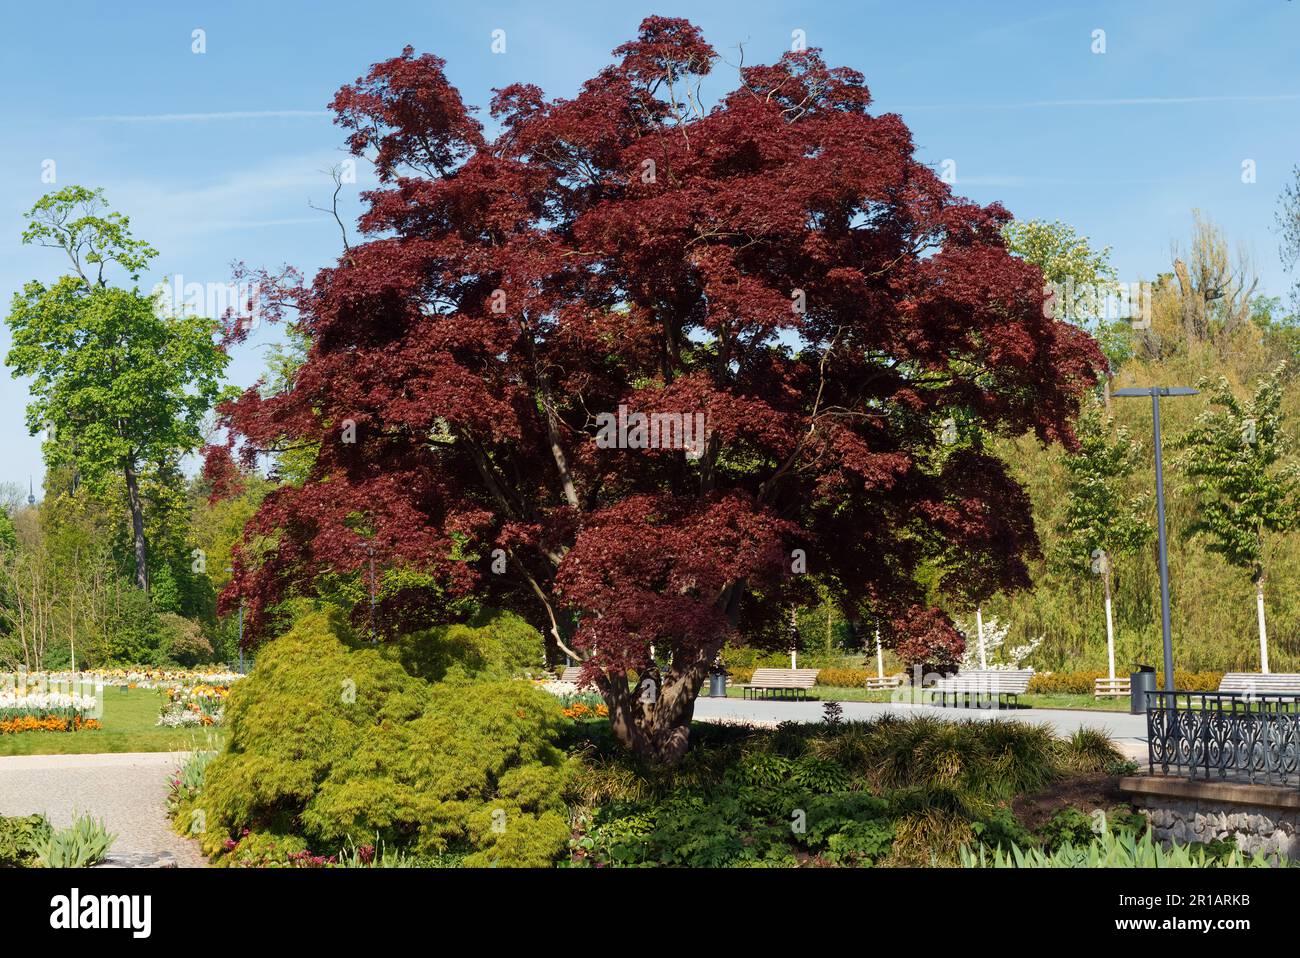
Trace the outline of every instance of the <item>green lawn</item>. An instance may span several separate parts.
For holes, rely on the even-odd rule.
[[[205,746],[210,737],[220,742],[221,730],[193,728],[174,729],[156,726],[163,700],[161,691],[148,689],[130,689],[124,692],[117,687],[106,687],[104,693],[103,729],[70,733],[39,731],[0,735],[0,755],[70,754],[126,752],[186,751]]]
[[[1106,711],[1127,711],[1129,707],[1129,697],[1099,699],[1087,694],[1027,694],[1019,697],[1019,706],[1029,708],[1080,709]],[[869,691],[862,688],[824,686],[818,685],[809,693],[811,698],[824,701],[857,702],[890,702],[894,693],[887,691]],[[728,697],[742,698],[742,690],[738,688],[728,688]]]

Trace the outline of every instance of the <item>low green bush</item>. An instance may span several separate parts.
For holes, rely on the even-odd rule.
[[[1095,680],[1108,677],[1108,673],[1100,671],[1070,671],[1068,672],[1038,673],[1031,677],[1027,689],[1029,694],[1093,694],[1095,690]],[[1217,691],[1224,673],[1215,671],[1193,672],[1179,669],[1174,671],[1176,689],[1191,691]],[[1163,673],[1157,673],[1157,688],[1163,688]]]
[[[36,863],[35,845],[47,839],[53,829],[43,815],[35,814],[27,816],[0,817],[0,867],[28,867]]]
[[[876,863],[888,854],[894,838],[888,803],[863,792],[839,791],[818,794],[791,780],[772,784],[764,772],[762,785],[753,783],[751,774],[741,771],[732,781],[708,789],[683,789],[664,799],[648,803],[616,803],[601,807],[589,821],[580,820],[578,837],[573,841],[574,863],[603,866],[656,865],[682,867],[788,866],[821,863],[864,866]]]
[[[568,725],[555,698],[505,674],[514,660],[508,652],[494,657],[490,650],[511,647],[498,631],[486,636],[471,628],[436,630],[394,648],[375,647],[353,636],[340,615],[312,611],[261,650],[255,671],[233,688],[226,705],[227,749],[206,766],[201,793],[177,806],[176,827],[185,832],[200,811],[203,850],[221,864],[298,864],[332,859],[346,848],[373,842],[418,856],[459,855],[467,865],[537,866],[549,864],[564,850],[570,831],[563,794],[570,763],[555,745]],[[407,671],[403,664],[442,679],[431,682]]]
[[[584,762],[574,781],[577,827],[571,848],[575,864],[710,867],[837,864],[922,866],[956,864],[961,846],[983,844],[993,848],[1030,847],[1039,842],[1016,817],[1008,803],[1015,795],[1038,790],[1113,757],[1107,741],[1091,732],[1060,743],[1046,727],[1014,722],[955,722],[929,717],[885,717],[869,722],[844,722],[834,725],[785,723],[773,729],[697,725],[695,748],[674,768],[644,767],[599,739],[580,744]]]
[[[816,685],[855,688],[859,687],[866,688],[868,678],[876,678],[876,672],[863,669],[834,667],[821,669],[816,679]]]

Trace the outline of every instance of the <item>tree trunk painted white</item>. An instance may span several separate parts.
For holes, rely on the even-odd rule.
[[[792,648],[790,651],[791,661],[791,669],[797,669],[797,659],[796,650]]]
[[[1264,602],[1264,576],[1262,575],[1256,580],[1257,594],[1257,609],[1259,632],[1261,673],[1269,675],[1270,669],[1269,664]]]
[[[977,631],[980,665],[981,670],[987,670],[986,652],[982,619],[982,608],[977,605],[976,616]]]
[[[883,663],[883,653],[880,638],[879,628],[875,629],[875,637],[877,665],[878,678],[883,680],[884,676]]]
[[[1103,574],[1105,615],[1107,640],[1109,676],[1112,680],[1116,678],[1115,665],[1115,652],[1112,611],[1112,598],[1110,573],[1108,569]]]

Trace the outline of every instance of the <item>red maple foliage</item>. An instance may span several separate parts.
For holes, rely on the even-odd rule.
[[[1038,549],[1026,495],[982,437],[1033,431],[1041,442],[1074,442],[1070,424],[1104,359],[1083,330],[1045,315],[1040,271],[1008,253],[999,232],[1009,213],[958,198],[914,157],[911,135],[897,114],[873,115],[861,74],[825,65],[817,50],[788,53],[776,64],[741,68],[738,86],[711,109],[700,104],[700,83],[718,57],[689,21],[653,17],[573,99],[552,99],[525,83],[497,90],[491,108],[501,133],[489,140],[434,56],[405,51],[339,91],[332,104],[354,154],[372,156],[381,182],[359,224],[364,237],[309,285],[273,285],[269,300],[296,305],[311,348],[289,389],[267,398],[254,388],[222,411],[246,458],[283,442],[319,446],[309,479],[270,493],[247,531],[275,548],[240,553],[226,601],[242,594],[254,637],[281,598],[310,590],[320,571],[360,572],[372,547],[385,568],[421,569],[453,596],[473,593],[531,617],[557,649],[578,659],[607,702],[614,732],[643,757],[670,762],[684,754],[697,689],[728,638],[778,646],[790,608],[827,586],[850,615],[884,618],[889,642],[918,662],[953,658],[963,646],[947,617],[925,606],[917,568],[938,566],[945,590],[976,598],[1028,584],[1025,559]],[[664,425],[659,448],[611,448],[609,418],[622,407],[633,414],[706,417],[693,446]],[[428,613],[428,595],[386,596],[386,624]]]

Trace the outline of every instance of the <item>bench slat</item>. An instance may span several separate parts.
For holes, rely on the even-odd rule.
[[[1006,694],[1023,694],[1027,689],[1029,681],[1034,674],[1032,670],[974,670],[941,679],[933,686],[934,690],[945,692],[994,692]]]
[[[1273,673],[1266,675],[1259,673],[1226,673],[1221,681],[1218,692],[1252,692],[1260,694],[1300,694],[1300,673]]]

